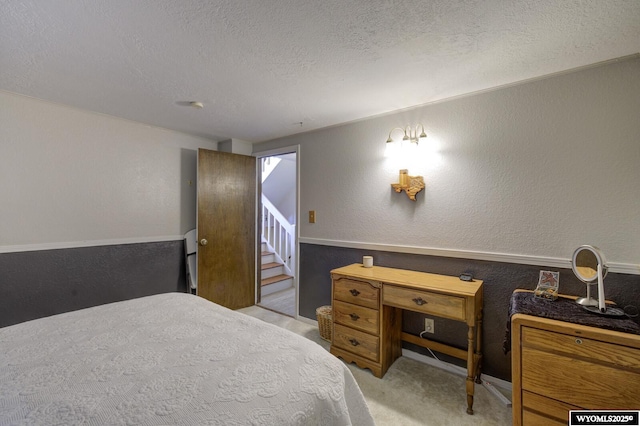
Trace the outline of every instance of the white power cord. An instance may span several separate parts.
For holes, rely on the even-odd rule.
[[[428,350],[432,357],[438,361],[441,361],[434,353],[430,348],[425,348]],[[424,338],[423,335],[423,334],[428,332],[427,330],[423,330],[419,335],[420,338]]]
[[[483,386],[507,407],[511,407],[512,406],[512,402],[501,392],[497,389],[489,382],[483,379],[482,382]]]

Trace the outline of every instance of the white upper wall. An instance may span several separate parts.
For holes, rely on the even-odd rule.
[[[216,149],[216,143],[206,139],[4,92],[0,92],[0,250],[11,251],[25,245],[48,246],[114,240],[148,240],[177,238],[195,226],[195,192],[197,147]]]
[[[300,209],[303,219],[308,210],[316,210],[316,224],[299,221],[300,235],[303,241],[352,242],[538,257],[568,259],[580,244],[598,245],[610,261],[638,266],[640,260],[640,59],[636,58],[590,68],[336,127],[280,139],[253,146],[255,152],[299,144],[301,167]],[[385,155],[385,142],[392,127],[423,123],[428,136],[421,153],[414,152],[402,161]],[[413,203],[406,195],[394,193],[389,184],[397,182],[399,168],[409,168],[409,175],[424,175],[426,186]]]

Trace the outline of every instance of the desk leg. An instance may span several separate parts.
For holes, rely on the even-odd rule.
[[[473,410],[474,384],[476,373],[475,351],[476,345],[476,334],[475,327],[470,326],[468,332],[468,347],[467,370],[466,388],[467,398],[467,414],[473,414]]]
[[[475,361],[476,365],[475,370],[475,383],[480,384],[482,383],[481,378],[482,353],[481,347],[482,331],[482,311],[478,315],[476,326],[476,334]]]

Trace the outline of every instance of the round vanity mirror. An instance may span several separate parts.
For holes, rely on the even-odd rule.
[[[587,286],[587,293],[586,297],[577,299],[576,303],[586,306],[599,306],[598,300],[591,297],[590,285],[598,283],[598,266],[600,266],[601,272],[601,281],[606,275],[608,270],[604,256],[600,250],[596,247],[588,245],[584,245],[577,248],[573,254],[572,261],[572,269],[577,278],[584,282]]]

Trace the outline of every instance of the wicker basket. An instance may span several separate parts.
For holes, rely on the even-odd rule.
[[[329,304],[328,306],[321,306],[316,309],[316,313],[318,324],[320,336],[323,339],[331,342],[332,338],[332,308]]]

